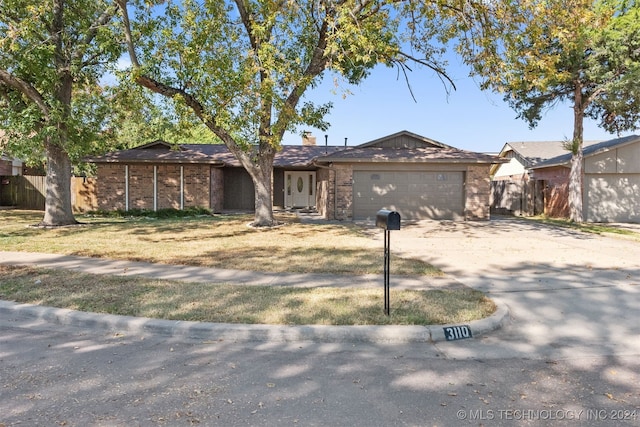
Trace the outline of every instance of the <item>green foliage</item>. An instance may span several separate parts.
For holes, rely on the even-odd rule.
[[[181,210],[168,208],[156,210],[156,211],[144,209],[116,210],[106,211],[93,211],[86,214],[88,216],[100,216],[114,218],[125,218],[138,217],[160,219],[182,218],[200,216],[211,216],[211,210],[203,207],[189,207]]]
[[[566,1],[556,0],[541,2],[534,0],[521,1],[501,0],[487,3],[479,18],[470,22],[477,26],[466,26],[468,37],[460,47],[465,59],[473,68],[473,73],[482,79],[481,86],[504,94],[506,102],[532,127],[536,126],[545,110],[565,101],[569,101],[578,113],[599,120],[602,127],[609,131],[624,131],[638,127],[640,104],[640,88],[637,84],[640,73],[640,31],[639,4],[623,0],[576,0]]]
[[[324,119],[332,104],[317,105],[304,98],[304,94],[319,83],[326,71],[331,71],[351,84],[359,84],[377,64],[396,66],[407,73],[410,63],[428,67],[443,75],[442,50],[433,47],[434,42],[447,40],[454,32],[441,31],[440,12],[449,7],[437,1],[427,3],[408,0],[343,0],[339,1],[317,0],[262,0],[206,1],[188,0],[151,3],[135,0],[127,7],[127,0],[119,0],[132,64],[132,80],[158,94],[174,100],[181,117],[192,113],[227,146],[252,177],[256,191],[256,225],[273,225],[271,171],[275,153],[280,147],[284,133],[308,126],[327,129],[329,125]],[[405,47],[412,53],[402,52]]]
[[[136,84],[121,76],[119,84],[108,88],[109,97],[112,107],[112,111],[105,128],[109,135],[112,145],[102,145],[100,154],[113,149],[124,149],[136,147],[157,140],[161,140],[173,143],[222,143],[206,127],[203,123],[194,118],[192,114],[181,114],[175,110],[181,106],[174,104],[162,97],[153,94]]]
[[[109,64],[114,63],[122,52],[122,46],[115,34],[113,18],[117,11],[113,3],[101,0],[82,0],[47,2],[32,0],[4,0],[0,4],[0,127],[4,129],[8,137],[5,151],[27,160],[41,161],[45,155],[44,143],[53,143],[64,149],[71,158],[77,160],[83,154],[92,150],[104,140],[100,129],[109,113],[109,106],[105,101],[99,79]]]
[[[256,145],[266,144],[277,149],[285,131],[295,131],[299,126],[329,127],[323,118],[331,108],[331,104],[315,105],[304,98],[304,93],[319,83],[326,71],[330,70],[352,84],[359,84],[377,64],[383,64],[409,70],[408,63],[420,64],[444,73],[443,49],[434,47],[438,39],[446,40],[454,35],[446,31],[437,18],[444,6],[437,2],[429,3],[410,1],[282,1],[245,1],[205,2],[187,0],[178,2],[169,1],[153,5],[138,2],[132,15],[132,48],[135,52],[133,79],[159,94],[174,99],[178,105],[185,106],[233,149],[253,150]]]
[[[640,76],[640,5],[632,0],[497,0],[482,4],[474,20],[461,22],[467,35],[460,47],[465,59],[473,68],[473,73],[482,79],[481,86],[504,94],[505,100],[531,128],[537,125],[544,111],[560,103],[569,103],[573,109],[573,136],[567,147],[573,153],[569,178],[569,203],[571,220],[582,222],[582,151],[584,117],[590,117],[600,122],[600,126],[610,132],[620,132],[636,129],[640,124],[640,87],[637,83]]]

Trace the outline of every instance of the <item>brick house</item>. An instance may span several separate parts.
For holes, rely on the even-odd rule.
[[[492,164],[503,161],[494,156],[461,150],[406,131],[402,131],[355,147],[315,146],[315,138],[307,136],[299,146],[283,146],[274,159],[273,184],[273,205],[277,208],[314,208],[326,219],[354,220],[371,218],[381,208],[396,210],[406,219],[489,220],[489,201],[490,189],[489,170]],[[162,141],[156,141],[133,149],[118,151],[86,160],[97,165],[97,194],[99,209],[105,210],[142,208],[155,210],[165,208],[207,207],[215,212],[238,210],[254,210],[254,188],[249,175],[224,145],[198,144],[183,144],[175,146]]]
[[[491,211],[496,214],[509,214],[521,216],[530,216],[540,214],[544,214],[550,217],[569,217],[568,196],[568,179],[569,169],[563,166],[550,168],[544,172],[533,177],[533,168],[546,161],[567,154],[566,141],[521,141],[506,143],[498,155],[508,162],[493,165],[491,169],[492,184]],[[585,148],[602,141],[583,141]]]
[[[584,220],[590,222],[607,222],[640,223],[640,135],[631,135],[625,137],[594,143],[586,143],[583,149],[583,210]],[[545,185],[545,213],[551,216],[568,217],[568,190],[571,153],[566,153],[530,166],[532,179],[543,181]],[[555,197],[547,199],[547,193],[551,194],[554,189],[558,190]]]

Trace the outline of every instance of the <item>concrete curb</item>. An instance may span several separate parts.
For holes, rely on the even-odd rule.
[[[247,342],[300,342],[305,341],[329,343],[352,342],[379,343],[404,343],[437,342],[446,341],[444,329],[450,325],[410,326],[395,325],[389,326],[337,326],[315,325],[298,326],[233,324],[167,320],[82,312],[73,310],[4,301],[0,301],[0,313],[27,316],[37,319],[62,325],[68,325],[122,333],[137,334],[146,333],[164,335],[170,337],[184,337],[216,341]],[[496,303],[498,307],[494,314],[486,318],[468,323],[474,338],[502,327],[509,321],[509,311],[505,305]]]

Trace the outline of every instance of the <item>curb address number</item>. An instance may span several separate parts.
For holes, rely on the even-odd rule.
[[[447,341],[451,341],[469,338],[472,338],[472,333],[470,327],[467,325],[462,325],[460,326],[443,327],[444,331],[445,337]]]

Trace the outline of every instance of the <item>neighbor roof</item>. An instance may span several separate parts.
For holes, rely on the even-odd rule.
[[[522,164],[527,168],[552,158],[568,153],[565,147],[567,141],[521,141],[519,142],[510,142],[506,143],[500,153],[500,157],[504,157],[508,152],[513,151]],[[582,145],[586,147],[601,142],[599,141],[585,141]]]
[[[605,152],[611,149],[618,148],[640,141],[640,136],[636,135],[630,135],[625,137],[593,143],[589,145],[585,144],[583,147],[583,156],[586,157],[591,156]],[[571,153],[567,153],[548,159],[531,167],[532,169],[536,169],[548,167],[566,165],[570,163],[572,155]]]

